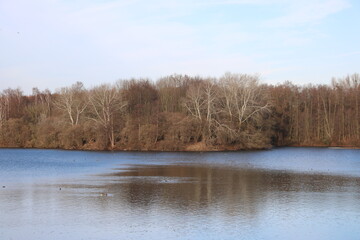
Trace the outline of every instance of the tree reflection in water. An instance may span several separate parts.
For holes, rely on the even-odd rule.
[[[183,211],[216,210],[231,215],[241,215],[247,218],[254,218],[269,201],[292,202],[297,198],[306,198],[306,193],[326,193],[317,197],[326,198],[326,194],[337,193],[340,200],[342,192],[360,192],[360,178],[317,174],[306,174],[281,171],[269,171],[254,169],[244,169],[208,166],[188,165],[133,165],[126,168],[117,169],[115,173],[100,175],[102,185],[80,185],[72,184],[66,186],[78,193],[77,189],[92,189],[99,194],[90,194],[89,197],[100,196],[104,193],[111,198],[99,197],[95,202],[117,201],[123,205],[125,204],[132,208],[142,208],[147,209],[153,205],[158,205]],[[85,197],[89,192],[83,191]]]
[[[185,239],[333,239],[357,239],[359,233],[360,215],[360,178],[340,176],[281,171],[223,167],[203,164],[170,165],[127,165],[110,173],[79,179],[37,185],[16,189],[10,187],[3,190],[0,199],[1,207],[0,214],[7,217],[0,220],[0,226],[7,226],[0,230],[0,234],[17,239]]]

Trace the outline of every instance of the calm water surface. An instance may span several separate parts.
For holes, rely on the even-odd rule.
[[[308,148],[282,148],[268,151],[217,153],[110,153],[50,150],[28,150],[0,149],[0,239],[35,239],[39,240],[58,239],[360,239],[360,150]]]

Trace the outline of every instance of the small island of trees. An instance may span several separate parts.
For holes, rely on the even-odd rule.
[[[219,78],[192,77],[185,75],[173,75],[161,78],[155,82],[145,79],[122,80],[112,84],[104,84],[86,90],[81,81],[52,93],[48,90],[41,91],[35,87],[29,96],[23,95],[21,89],[6,89],[0,93],[0,147],[78,149],[89,150],[192,151],[208,151],[254,149],[265,149],[274,146],[360,146],[359,104],[360,88],[360,76],[356,74],[338,79],[333,79],[331,85],[317,85],[297,86],[289,82],[277,85],[261,84],[257,75],[235,74],[227,73]]]

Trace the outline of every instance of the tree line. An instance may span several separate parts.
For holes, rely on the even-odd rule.
[[[53,93],[48,90],[41,91],[33,87],[32,95],[25,96],[20,89],[6,89],[0,93],[0,147],[84,149],[99,150],[158,150],[162,151],[263,149],[275,146],[360,146],[359,100],[360,90],[359,84],[360,76],[356,74],[337,79],[333,78],[331,85],[317,85],[297,86],[289,82],[277,85],[261,84],[258,76],[253,75],[225,73],[221,78],[206,78],[183,75],[173,75],[161,78],[155,82],[145,79],[122,80],[112,84],[103,84],[87,90],[81,82],[60,89]]]

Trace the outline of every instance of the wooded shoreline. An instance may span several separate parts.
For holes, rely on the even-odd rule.
[[[277,85],[261,84],[258,76],[252,75],[228,73],[219,78],[205,78],[182,75],[174,75],[162,78],[155,82],[145,79],[134,79],[118,81],[114,84],[105,84],[86,90],[82,83],[78,82],[71,86],[62,88],[53,93],[48,90],[41,91],[35,87],[29,96],[23,95],[21,89],[6,89],[0,93],[0,147],[90,150],[151,151],[227,151],[268,149],[273,147],[286,146],[348,147],[355,148],[360,147],[360,116],[359,112],[360,76],[356,74],[337,79],[332,79],[331,85],[317,85],[297,86],[289,82]]]
[[[284,148],[288,147],[299,148],[307,148],[342,149],[349,149],[360,150],[360,146],[338,145],[331,145],[333,146],[325,145],[290,145],[286,146],[272,146],[268,148],[243,149],[218,148],[214,149],[215,148],[209,149],[194,149],[174,150],[170,151],[166,150],[151,149],[143,150],[120,149],[83,149],[78,149],[70,148],[72,149],[64,148],[45,148],[23,147],[4,147],[0,146],[0,150],[3,149],[24,149],[55,150],[74,151],[78,151],[111,152],[166,152],[190,152],[188,153],[195,152],[232,152],[261,151],[265,151],[270,150],[276,148]]]

